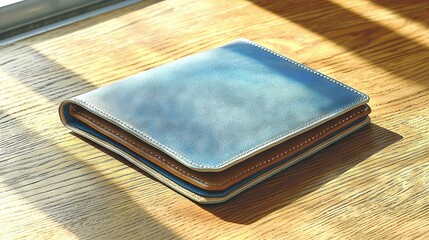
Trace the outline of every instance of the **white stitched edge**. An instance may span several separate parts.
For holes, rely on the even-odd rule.
[[[109,119],[110,119],[121,124],[126,127],[129,128],[137,133],[145,139],[165,149],[166,149],[183,160],[187,161],[188,163],[193,164],[188,159],[183,156],[186,155],[182,153],[182,155],[178,153],[170,148],[160,143],[151,137],[134,127],[129,124],[128,124],[113,116],[98,108],[84,100],[78,99],[72,99],[98,112],[103,115]]]
[[[86,106],[98,112],[108,118],[119,123],[128,128],[129,128],[142,137],[148,141],[170,152],[173,156],[178,158],[193,166],[203,169],[208,169],[219,168],[224,166],[236,160],[242,156],[252,152],[261,147],[266,146],[280,139],[289,134],[313,123],[317,121],[333,114],[341,111],[362,101],[363,100],[368,98],[368,96],[337,81],[327,76],[305,66],[292,60],[285,57],[271,50],[257,44],[249,40],[245,39],[239,39],[232,42],[240,41],[261,49],[271,54],[291,63],[304,69],[323,78],[328,80],[350,91],[358,94],[363,97],[349,104],[329,113],[311,120],[305,124],[262,143],[235,156],[216,165],[212,166],[203,165],[195,163],[188,159],[184,153],[180,153],[166,146],[144,133],[132,126],[109,114],[99,109],[86,101],[77,98],[73,98],[73,100],[77,101]]]
[[[259,163],[259,164],[253,166],[229,179],[225,180],[220,184],[218,185],[222,185],[233,180],[250,171],[261,166],[274,160],[282,156],[287,153],[292,151],[303,146],[313,140],[324,134],[329,130],[341,124],[358,115],[368,110],[368,108],[366,108],[348,117],[347,117],[336,123],[326,128],[322,131],[310,138],[293,147],[292,147],[285,151],[269,159]]]
[[[302,64],[288,58],[265,47],[262,46],[249,40],[245,39],[240,39],[236,40],[241,42],[250,44],[276,56],[291,63],[319,76],[324,78],[348,90],[356,93],[364,97],[364,99],[368,97],[364,94],[340,82],[328,76],[308,67]]]
[[[190,177],[196,181],[201,183],[203,184],[210,185],[210,183],[200,179],[192,174],[189,173],[177,166],[172,163],[171,164],[168,160],[152,151],[138,144],[120,133],[109,128],[103,124],[97,121],[91,117],[86,114],[83,113],[78,110],[73,110],[74,112],[89,121],[107,131],[115,135],[125,141],[133,145],[133,146],[142,150],[147,154],[158,159],[160,159],[162,164],[168,166],[172,167],[177,170],[183,174]]]
[[[148,154],[153,156],[156,158],[161,159],[161,163],[168,166],[172,167],[195,180],[196,181],[206,185],[213,186],[222,186],[227,183],[254,169],[266,164],[280,157],[289,152],[301,147],[311,141],[321,136],[331,129],[345,122],[366,111],[370,108],[367,107],[366,108],[351,115],[326,128],[320,132],[304,141],[273,157],[269,159],[262,161],[255,165],[242,172],[238,173],[234,176],[230,178],[219,183],[210,183],[200,179],[192,174],[187,172],[179,167],[169,162],[169,161],[144,147],[137,144],[133,141],[127,138],[120,133],[116,133],[112,130],[83,113],[76,110],[75,112],[81,116],[86,119],[126,141],[130,143],[134,146],[142,150]]]
[[[363,100],[368,98],[368,96],[339,82],[338,81],[316,71],[290,59],[279,54],[271,50],[253,42],[247,39],[242,38],[237,40],[237,41],[249,44],[265,51],[284,60],[302,68],[308,71],[332,82],[350,91],[358,94],[363,97],[349,104],[329,113],[319,117],[311,120],[305,124],[271,139],[266,141],[231,158],[219,164],[213,167],[222,167],[253,151],[263,146],[266,146],[278,140],[291,133],[311,124],[317,121],[333,114],[341,111],[362,101]]]
[[[142,162],[127,153],[96,137],[67,124],[65,126],[81,135],[122,156],[141,169],[168,186],[187,197],[200,203],[205,204],[211,204],[223,202],[228,200],[249,188],[266,179],[293,165],[320,150],[332,144],[342,138],[358,130],[370,122],[367,116],[367,120],[342,133],[342,135],[330,140],[331,141],[315,149],[298,156],[291,161],[281,165],[257,178],[245,184],[226,195],[221,197],[206,197],[196,194],[174,182],[167,177],[157,172]]]

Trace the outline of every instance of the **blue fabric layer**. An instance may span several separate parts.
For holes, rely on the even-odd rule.
[[[282,162],[268,168],[253,175],[223,191],[209,191],[195,186],[179,178],[167,171],[148,160],[137,154],[132,151],[121,144],[109,138],[95,130],[90,127],[84,123],[76,119],[69,114],[69,104],[64,106],[64,115],[66,120],[68,124],[72,126],[88,133],[104,141],[109,143],[118,148],[126,152],[134,157],[160,174],[170,179],[177,184],[186,189],[198,195],[208,198],[224,197],[231,193],[231,192],[255,178],[267,172],[294,157],[307,150],[309,148],[306,148]],[[344,129],[340,131],[335,132],[330,135],[322,141],[318,142],[315,146],[322,143],[328,139],[335,136],[342,131],[351,127],[355,125],[364,120],[367,117],[362,117]]]

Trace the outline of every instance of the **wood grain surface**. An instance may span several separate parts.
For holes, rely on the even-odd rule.
[[[145,1],[0,48],[0,239],[230,239],[297,239],[319,238],[356,239],[429,239],[429,5],[427,1],[397,0],[330,1],[326,0],[250,1],[240,0],[178,1]],[[203,206],[190,201],[129,164],[122,158],[70,132],[60,124],[57,108],[62,100],[114,82],[122,78],[196,52],[214,47],[240,37],[248,38],[333,77],[370,95],[373,123],[350,136],[223,204]]]

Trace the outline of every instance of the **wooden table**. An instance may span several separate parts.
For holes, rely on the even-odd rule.
[[[238,238],[331,238],[372,239],[429,237],[429,11],[427,1],[368,0],[362,1],[321,0],[305,1],[247,1],[243,0],[177,1],[146,1],[0,48],[0,238],[114,239],[180,238],[191,239]],[[194,53],[220,45],[240,37],[248,38],[333,77],[370,95],[373,123],[354,134],[223,204],[211,206],[198,205],[170,189],[129,164],[122,158],[70,132],[59,121],[57,108],[61,100],[114,82],[122,78]]]

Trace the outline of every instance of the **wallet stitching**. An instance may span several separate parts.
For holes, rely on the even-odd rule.
[[[334,124],[320,132],[314,136],[287,150],[263,162],[259,163],[259,164],[249,168],[243,172],[227,180],[223,181],[221,185],[222,185],[233,180],[234,180],[244,174],[251,171],[280,157],[287,153],[306,145],[307,144],[311,141],[324,134],[329,130],[349,120],[357,115],[364,112],[368,110],[368,108],[365,108],[365,109],[354,114],[342,120],[335,124]]]
[[[73,99],[78,102],[79,102],[84,105],[89,107],[96,111],[113,120],[120,123],[125,126],[138,133],[149,141],[169,151],[179,158],[192,165],[203,167],[203,166],[195,164],[183,156],[187,156],[186,155],[182,153],[180,154],[168,147],[157,141],[151,137],[141,131],[130,125],[111,115],[101,110],[84,100],[78,99]]]
[[[252,167],[218,184],[216,183],[210,183],[200,179],[177,166],[150,150],[142,146],[128,138],[124,136],[120,133],[109,128],[96,120],[85,114],[75,109],[72,111],[78,114],[82,117],[102,128],[107,131],[113,134],[136,147],[142,150],[148,154],[162,161],[161,163],[167,166],[173,167],[175,169],[189,177],[203,184],[210,186],[222,186],[227,183],[236,179],[242,175],[247,173],[272,161],[288,153],[305,145],[319,137],[323,135],[328,131],[333,128],[345,122],[366,111],[370,108],[367,107],[363,110],[359,111],[336,123],[327,128],[310,138],[283,152]]]
[[[269,53],[289,62],[306,70],[310,72],[326,79],[348,90],[358,94],[364,98],[368,97],[366,95],[334,79],[317,71],[297,62],[290,59],[265,47],[246,39],[240,39],[238,40],[259,48]]]
[[[188,159],[189,158],[186,154],[182,153],[179,154],[178,152],[166,146],[147,135],[141,131],[105,112],[101,110],[87,102],[87,101],[75,98],[75,100],[80,102],[85,105],[106,116],[120,123],[138,133],[148,140],[170,152],[176,157],[182,160],[191,165],[204,169],[212,168],[216,167],[217,168],[222,167],[253,151],[254,151],[262,146],[265,146],[283,137],[304,127],[312,124],[317,121],[333,114],[356,104],[369,97],[366,96],[366,95],[343,84],[329,77],[314,70],[294,61],[283,56],[271,50],[257,44],[246,39],[240,39],[238,40],[248,44],[259,48],[269,53],[319,76],[328,80],[350,91],[358,94],[363,97],[349,104],[329,113],[319,117],[315,118],[304,124],[278,136],[262,143],[223,162],[219,164],[210,166],[198,164]]]
[[[73,109],[72,111],[96,125],[109,132],[129,143],[138,148],[142,150],[149,155],[150,155],[160,160],[161,160],[164,165],[172,167],[177,170],[199,182],[208,185],[210,185],[210,183],[204,181],[187,172],[171,163],[169,161],[150,150],[138,144],[120,133],[109,128],[96,120],[85,114],[77,110]]]
[[[311,120],[305,124],[302,125],[296,128],[264,142],[246,151],[234,156],[234,157],[219,164],[215,167],[220,167],[224,166],[253,151],[254,151],[262,146],[265,146],[280,139],[289,134],[311,124],[332,114],[340,111],[356,104],[369,97],[366,95],[331,78],[319,72],[301,64],[271,50],[253,42],[249,40],[245,39],[239,39],[238,41],[251,45],[267,52],[271,54],[280,58],[281,59],[293,64],[321,77],[346,89],[357,94],[362,96],[361,98],[332,112]]]

